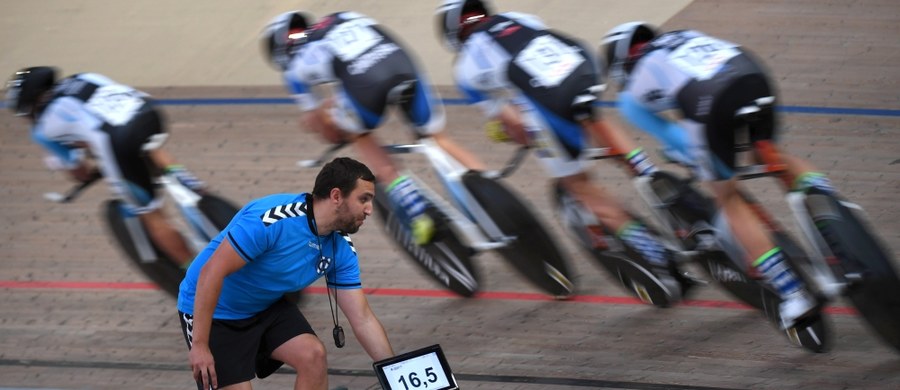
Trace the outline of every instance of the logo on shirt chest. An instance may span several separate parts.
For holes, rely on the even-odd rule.
[[[318,261],[316,265],[316,271],[318,275],[324,275],[328,270],[333,262],[333,258],[322,255],[320,255]]]

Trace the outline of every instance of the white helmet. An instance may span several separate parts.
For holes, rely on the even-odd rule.
[[[307,30],[311,27],[312,17],[308,14],[297,11],[291,11],[280,14],[270,21],[264,29],[262,33],[262,42],[264,54],[270,63],[282,70],[287,68],[294,50],[302,44],[306,42]]]
[[[485,17],[492,15],[492,7],[487,0],[444,0],[442,4],[437,9],[436,13],[438,32],[445,46],[454,51],[457,51],[468,36],[468,27],[472,27]]]
[[[617,83],[620,88],[624,86],[633,67],[639,57],[632,55],[631,50],[635,44],[648,42],[656,37],[657,33],[654,27],[644,22],[637,21],[618,25],[606,33],[603,38],[601,44],[600,52],[605,54],[605,68],[608,73],[608,77]]]

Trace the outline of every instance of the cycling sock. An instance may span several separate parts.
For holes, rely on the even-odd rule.
[[[401,207],[405,211],[406,217],[410,220],[416,219],[425,212],[426,204],[426,200],[421,195],[413,182],[406,176],[401,176],[396,179],[387,187],[387,191],[393,202]]]
[[[634,221],[630,221],[623,225],[615,235],[618,237],[648,260],[652,264],[656,266],[668,267],[669,261],[665,247],[648,231],[646,227],[639,223]]]
[[[205,183],[199,179],[182,165],[178,164],[168,165],[164,170],[165,173],[173,175],[182,185],[192,190],[201,190],[205,187]]]
[[[811,188],[815,188],[830,194],[836,193],[836,191],[828,177],[822,173],[816,172],[805,172],[797,177],[794,182],[793,185],[795,191],[804,191]]]
[[[784,298],[802,289],[802,283],[788,266],[781,248],[775,247],[763,255],[753,262],[753,266],[757,269],[766,281],[776,289],[780,297]]]
[[[657,171],[657,169],[642,148],[636,148],[625,156],[626,161],[635,173],[639,176],[647,176]]]

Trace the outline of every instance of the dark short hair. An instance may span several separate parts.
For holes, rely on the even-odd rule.
[[[359,179],[375,183],[375,177],[371,170],[364,164],[351,158],[345,157],[338,157],[323,166],[316,178],[312,194],[317,199],[323,199],[328,197],[331,189],[338,188],[342,194],[348,194],[354,190]]]

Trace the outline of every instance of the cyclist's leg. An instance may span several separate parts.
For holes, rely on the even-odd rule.
[[[123,201],[129,212],[139,217],[153,243],[167,256],[180,266],[186,267],[193,258],[193,254],[184,238],[167,220],[161,209],[162,199],[158,198],[151,170],[142,147],[150,138],[161,131],[156,113],[151,109],[137,115],[134,120],[125,125],[111,131],[112,143],[119,169],[128,186],[129,196],[125,196]]]
[[[835,193],[836,191],[831,181],[824,173],[809,162],[798,157],[781,152],[781,160],[786,164],[789,174],[794,178],[790,187],[785,190],[796,191],[802,191],[811,188],[816,188],[828,193]]]
[[[418,136],[431,136],[441,148],[466,167],[472,170],[483,171],[486,166],[479,158],[456,142],[444,131],[446,126],[446,116],[440,95],[432,88],[427,79],[421,76],[416,77],[415,89],[408,100],[397,102],[400,110],[409,123],[416,131]]]
[[[606,146],[612,149],[613,153],[621,154],[621,160],[629,169],[632,174],[636,176],[641,176],[650,175],[658,170],[644,150],[640,147],[617,126],[612,125],[607,120],[586,120],[581,123],[593,136]]]
[[[618,237],[629,247],[641,254],[652,267],[651,271],[678,297],[681,293],[680,284],[672,274],[672,255],[646,226],[633,219],[619,202],[599,185],[592,181],[588,173],[589,164],[577,157],[586,144],[583,130],[580,124],[570,121],[564,123],[557,121],[555,127],[526,101],[519,99],[516,104],[521,108],[522,118],[531,142],[538,150],[536,154],[548,176],[559,181],[563,188],[581,204],[597,217],[600,222],[609,229],[615,231]]]
[[[706,148],[710,152],[700,165],[700,176],[710,182],[721,212],[725,215],[734,236],[747,254],[754,268],[770,286],[774,288],[783,301],[779,308],[782,320],[782,327],[790,327],[798,319],[812,312],[817,304],[806,290],[804,284],[788,264],[785,253],[771,241],[762,221],[740,193],[735,175],[736,163],[735,133],[743,125],[735,115],[738,109],[757,98],[771,95],[768,85],[762,75],[749,75],[737,80],[718,94],[714,99],[709,117],[704,125]],[[754,133],[750,135],[752,141],[771,139],[773,135],[774,116],[767,116]]]
[[[804,190],[814,187],[828,193],[834,193],[835,189],[828,178],[810,162],[787,153],[783,150],[779,149],[776,157],[787,167],[787,174],[782,177],[782,185],[786,191]],[[777,119],[772,104],[761,108],[761,110],[748,124],[749,134],[751,141],[766,140],[775,141],[778,133]],[[770,90],[767,80],[760,75],[757,95],[768,95]],[[759,153],[755,157],[760,158]]]
[[[170,258],[176,262],[181,268],[186,268],[193,259],[194,255],[181,233],[170,223],[161,209],[156,209],[152,211],[138,215],[139,218],[149,235],[154,244]]]
[[[375,80],[362,84],[343,84],[339,88],[334,109],[330,111],[334,122],[345,132],[349,134],[362,160],[374,170],[377,179],[385,188],[393,203],[403,209],[401,215],[408,221],[408,225],[417,244],[424,245],[431,241],[435,232],[434,219],[426,212],[429,205],[416,184],[409,178],[400,174],[397,165],[387,152],[382,149],[381,144],[371,132],[382,124],[385,118],[388,94],[391,89],[408,78],[398,76],[385,80]]]

